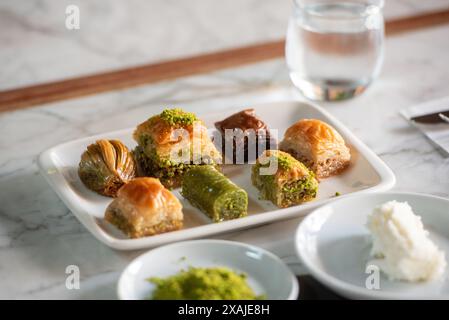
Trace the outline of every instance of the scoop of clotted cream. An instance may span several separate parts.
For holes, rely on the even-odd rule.
[[[373,245],[371,253],[376,259],[368,263],[376,265],[392,279],[411,281],[423,281],[435,279],[442,275],[446,266],[446,262],[444,252],[438,249],[436,245],[429,239],[429,234],[424,228],[420,217],[414,214],[409,204],[405,202],[389,201],[375,208],[372,213],[368,216],[367,226],[372,235],[373,241]]]

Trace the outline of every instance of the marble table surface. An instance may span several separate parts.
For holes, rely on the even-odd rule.
[[[1,0],[0,5],[0,90],[63,78],[181,57],[282,38],[285,34],[293,0],[230,0],[226,1],[196,0],[94,0]],[[388,19],[448,8],[449,0],[385,0],[384,16]],[[67,30],[65,26],[65,9],[67,5],[77,5],[80,12],[80,30]]]
[[[249,106],[255,103],[298,97],[291,86],[284,61],[280,59],[198,76],[182,78],[178,80],[45,105],[21,111],[0,114],[0,298],[111,299],[116,298],[115,289],[119,274],[129,262],[144,251],[119,252],[105,246],[86,231],[50,188],[38,171],[35,159],[39,153],[56,144],[76,138],[133,126],[149,115],[166,106],[177,106],[207,111],[228,106]],[[323,107],[339,119],[382,158],[395,173],[397,180],[394,190],[420,192],[449,197],[449,160],[436,151],[422,135],[397,114],[400,109],[433,99],[449,96],[449,68],[447,62],[449,47],[449,25],[447,25],[387,38],[385,62],[382,73],[365,94],[355,99],[338,103],[321,103]],[[271,250],[285,260],[296,272],[303,272],[293,253],[291,239],[300,219],[291,219],[217,237],[255,244]],[[77,265],[80,270],[81,282],[79,290],[67,290],[65,269],[69,265]],[[8,62],[1,60],[3,68]]]

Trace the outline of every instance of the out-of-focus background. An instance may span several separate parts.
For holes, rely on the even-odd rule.
[[[3,0],[0,3],[0,90],[69,77],[181,57],[228,48],[263,42],[284,37],[293,0],[230,0],[224,1],[200,0]],[[384,12],[386,19],[437,10],[449,7],[449,0],[386,0]],[[80,30],[67,30],[65,26],[65,7],[75,3],[80,9]]]
[[[101,243],[83,226],[58,197],[39,172],[37,158],[40,153],[63,142],[135,126],[164,108],[174,106],[201,111],[201,115],[229,108],[245,108],[267,102],[297,99],[284,58],[280,56],[275,59],[129,88],[73,97],[67,94],[71,99],[41,103],[25,109],[12,108],[0,114],[0,299],[115,299],[118,277],[130,261],[145,251],[116,251]],[[294,0],[0,0],[0,91],[51,81],[233,48],[284,38]],[[382,71],[366,92],[356,98],[333,103],[318,103],[337,118],[386,163],[396,175],[395,191],[410,191],[449,197],[449,158],[444,158],[425,137],[399,114],[400,110],[425,102],[449,96],[449,67],[447,61],[449,50],[449,24],[440,24],[388,36],[385,41],[385,57]],[[299,264],[291,245],[295,230],[301,217],[215,237],[248,243],[270,250],[292,266]],[[449,9],[449,0],[386,0],[384,14],[387,20]],[[79,266],[82,281],[79,290],[67,290],[65,269],[71,265]],[[80,30],[68,30],[65,25],[67,7],[70,3],[80,7]],[[320,298],[329,298],[314,287],[303,286],[300,292]],[[0,104],[7,105],[16,92],[6,91],[0,98]],[[28,98],[29,90],[21,90],[21,99]],[[47,92],[37,90],[36,97],[44,97]],[[69,93],[73,88],[66,86],[64,90]],[[444,20],[448,17],[447,11],[443,11]]]

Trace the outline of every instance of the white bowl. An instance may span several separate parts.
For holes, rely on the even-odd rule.
[[[178,273],[181,269],[185,269],[190,266],[197,267],[211,267],[224,266],[236,271],[248,274],[248,283],[257,294],[265,294],[268,299],[291,300],[297,299],[299,288],[296,278],[287,266],[275,255],[261,248],[241,243],[221,240],[194,240],[167,245],[150,251],[138,257],[129,264],[120,277],[118,284],[118,298],[124,300],[133,300],[148,299],[154,289],[154,285],[145,280],[150,277],[166,277]]]
[[[445,251],[447,260],[449,256],[449,200],[439,197],[421,194],[405,193],[380,193],[376,194],[363,194],[346,197],[315,210],[302,221],[297,230],[295,242],[298,256],[311,274],[318,280],[343,296],[355,299],[449,299],[449,283],[447,270],[441,279],[427,282],[411,283],[400,281],[391,281],[381,271],[379,279],[379,289],[368,289],[366,283],[373,284],[373,270],[365,271],[366,264],[370,259],[371,240],[369,232],[365,226],[367,217],[374,207],[390,200],[405,201],[409,203],[415,214],[420,215],[426,229],[430,232],[430,236],[441,250]]]

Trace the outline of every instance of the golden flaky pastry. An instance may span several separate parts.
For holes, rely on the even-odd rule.
[[[220,158],[221,156],[210,138],[206,127],[202,121],[196,118],[193,114],[174,109],[164,111],[161,115],[157,115],[138,125],[133,135],[134,140],[139,144],[145,154],[149,157],[157,156],[158,159],[168,160],[175,162],[180,153],[180,149],[184,151],[184,156],[193,161],[199,158],[216,160]],[[190,116],[189,121],[185,121],[178,123],[164,119],[164,112],[177,112],[181,113],[185,117]]]
[[[117,196],[106,209],[105,216],[106,220],[114,225],[132,238],[138,238],[175,230],[182,228],[183,220],[182,206],[179,200],[155,178],[135,178],[118,190]]]
[[[79,165],[78,172],[80,179],[87,188],[105,196],[115,197],[117,192],[121,186],[136,176],[136,164],[128,148],[121,142],[117,140],[109,140],[101,139],[88,146],[86,151],[83,152]]]
[[[349,165],[351,156],[349,148],[345,145],[345,141],[336,130],[326,123],[315,119],[302,119],[287,129],[283,140],[280,144],[280,150],[290,153],[294,157],[308,166],[315,173],[318,178],[322,178],[337,174]]]

